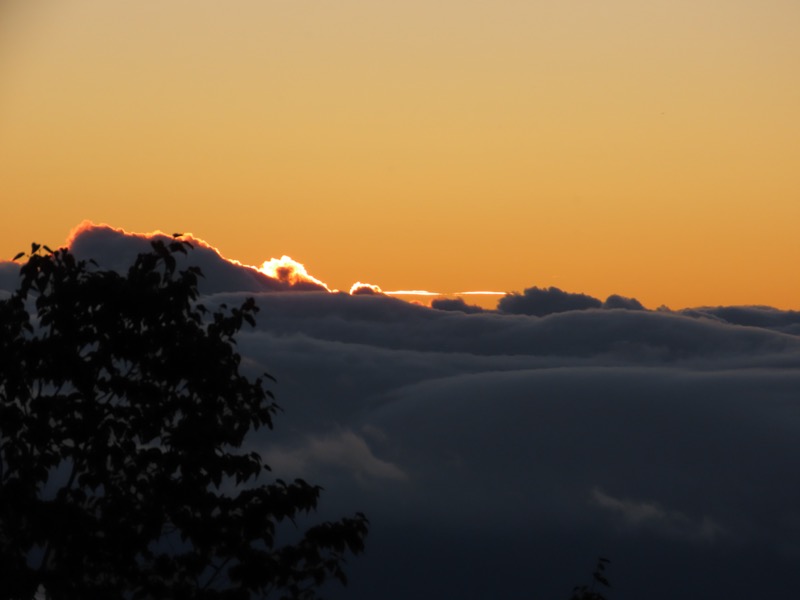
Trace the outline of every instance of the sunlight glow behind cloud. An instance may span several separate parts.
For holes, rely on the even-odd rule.
[[[350,295],[382,294],[384,293],[378,285],[371,284],[358,281],[352,285],[349,291]]]
[[[273,258],[264,262],[258,270],[270,277],[274,278],[291,285],[310,282],[318,285],[329,291],[331,291],[325,283],[308,274],[304,265],[296,261],[285,255],[278,259]]]

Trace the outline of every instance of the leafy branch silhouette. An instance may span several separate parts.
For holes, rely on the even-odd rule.
[[[241,373],[235,337],[244,324],[253,325],[258,308],[252,298],[235,307],[209,311],[199,302],[198,281],[202,274],[197,266],[179,270],[176,256],[189,254],[193,246],[176,235],[171,241],[154,240],[151,251],[139,255],[126,274],[101,269],[92,261],[79,261],[68,251],[34,244],[21,265],[19,288],[0,302],[0,599],[25,598],[155,598],[242,599],[276,593],[282,598],[315,598],[318,587],[329,578],[347,582],[343,567],[346,555],[362,553],[369,523],[362,513],[311,527],[286,546],[277,543],[279,525],[296,529],[296,518],[315,510],[322,489],[303,480],[264,482],[268,469],[258,453],[242,449],[246,434],[265,427],[271,429],[278,406],[264,383],[275,379],[268,374],[252,380]]]
[[[592,575],[592,582],[588,585],[584,585],[576,586],[573,590],[570,600],[607,600],[606,596],[597,588],[605,588],[610,589],[611,585],[605,575],[606,565],[610,563],[609,559],[599,556],[596,565]]]

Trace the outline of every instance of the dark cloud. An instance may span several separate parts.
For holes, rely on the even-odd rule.
[[[644,306],[636,299],[613,294],[608,297],[603,304],[602,307],[606,309],[615,309],[638,310],[645,310]]]
[[[352,285],[349,293],[352,295],[383,295],[383,292],[379,286],[373,284],[357,282]]]
[[[469,314],[484,312],[480,306],[467,304],[462,298],[437,298],[431,301],[431,307],[438,310],[449,311],[457,311]]]
[[[583,294],[566,292],[554,287],[544,288],[532,287],[524,290],[524,294],[514,293],[508,294],[498,301],[498,311],[510,314],[520,314],[538,316],[544,316],[554,313],[595,308],[599,308],[603,305],[599,299]]]
[[[462,352],[484,355],[562,356],[576,358],[634,361],[638,363],[669,362],[697,359],[707,360],[743,356],[756,356],[783,351],[800,343],[800,339],[767,329],[748,327],[733,327],[717,321],[689,318],[677,313],[646,311],[571,311],[537,318],[488,312],[466,316],[459,312],[434,310],[389,297],[281,293],[258,295],[258,301],[265,308],[259,316],[259,323],[276,334],[289,335],[300,333],[319,339],[334,341],[345,340],[374,347],[443,353]],[[216,301],[232,303],[237,296],[219,295]]]
[[[18,263],[7,261],[9,262],[0,262],[0,299],[7,295],[18,286],[19,280],[19,265]]]
[[[597,553],[612,555],[616,598],[704,598],[714,589],[731,598],[752,598],[766,588],[747,574],[754,566],[769,570],[771,590],[791,584],[800,550],[800,488],[793,475],[800,452],[794,441],[800,430],[800,338],[768,329],[656,311],[571,311],[542,317],[432,310],[386,297],[333,295],[261,294],[256,300],[263,308],[257,329],[243,336],[239,346],[258,368],[272,369],[281,382],[278,395],[287,410],[273,436],[260,442],[282,477],[296,469],[325,486],[331,516],[359,502],[375,524],[367,556],[352,563],[352,586],[342,593],[331,589],[331,598],[371,598],[378,589],[383,597],[401,599],[422,589],[473,597],[476,589],[518,598],[530,596],[531,564],[541,565],[536,575],[542,597],[559,597],[585,578]],[[650,575],[662,568],[674,575],[654,588]],[[214,299],[231,303],[232,295]],[[425,566],[435,560],[436,573]]]
[[[782,311],[771,307],[761,306],[735,306],[721,307],[703,307],[683,310],[679,312],[688,316],[712,319],[727,323],[746,326],[766,328],[793,334],[800,335],[800,311]]]
[[[599,305],[589,296],[542,290],[550,314],[541,317],[488,311],[469,315],[460,310],[435,310],[383,295],[276,292],[251,289],[228,291],[251,281],[248,268],[224,261],[249,277],[220,268],[208,289],[229,290],[202,298],[209,307],[254,296],[260,308],[256,327],[242,333],[237,341],[244,367],[255,375],[268,370],[281,383],[273,388],[283,409],[273,432],[260,432],[248,441],[283,478],[299,476],[323,485],[322,518],[363,510],[373,522],[366,555],[348,563],[349,587],[325,589],[325,598],[362,600],[446,597],[567,598],[574,585],[588,580],[597,554],[613,559],[609,572],[616,600],[726,597],[739,600],[776,596],[794,588],[800,549],[800,445],[800,336],[795,334],[799,313],[758,307],[704,308],[692,311],[575,310]],[[115,234],[99,231],[90,250],[109,259],[122,254]],[[221,259],[210,250],[197,256],[203,268]],[[611,301],[637,308],[632,298]]]
[[[260,292],[271,291],[328,291],[324,284],[306,275],[302,266],[287,257],[272,260],[265,264],[272,276],[253,267],[249,267],[223,258],[215,248],[189,234],[183,237],[195,246],[190,256],[180,258],[182,266],[195,265],[200,267],[205,277],[201,280],[200,289],[205,293],[232,291]],[[162,233],[146,234],[131,234],[112,227],[85,222],[72,233],[67,245],[78,258],[95,260],[103,268],[109,268],[123,272],[132,264],[138,254],[149,250],[151,240],[172,241],[171,237]]]

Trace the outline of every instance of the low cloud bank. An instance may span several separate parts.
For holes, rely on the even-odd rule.
[[[800,311],[783,311],[775,308],[762,306],[730,306],[728,307],[703,307],[683,310],[679,312],[687,316],[717,320],[729,324],[770,329],[800,336]]]
[[[587,294],[567,292],[555,287],[541,288],[535,286],[527,289],[521,294],[516,292],[508,293],[499,300],[497,308],[499,312],[510,314],[520,314],[536,316],[544,316],[556,313],[603,308],[608,309],[647,310],[636,298],[630,298],[615,294],[610,295],[604,302]]]

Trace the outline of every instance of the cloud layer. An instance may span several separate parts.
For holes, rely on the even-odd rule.
[[[274,277],[224,259],[210,246],[197,240],[188,261],[206,271],[204,304],[231,304],[253,295],[261,309],[255,328],[239,335],[245,369],[270,372],[280,381],[274,390],[284,410],[273,431],[252,437],[249,444],[261,451],[277,477],[301,476],[324,486],[323,516],[364,510],[373,524],[366,555],[349,563],[350,588],[327,590],[330,598],[567,598],[574,584],[587,581],[598,554],[612,558],[608,573],[616,598],[765,598],[794,588],[800,551],[800,444],[800,313],[761,307],[709,307],[677,312],[645,310],[636,300],[612,296],[604,301],[551,288],[507,296],[498,311],[471,311],[466,303],[440,302],[432,309],[377,293],[331,293],[309,275]],[[85,227],[72,241],[73,252],[122,269],[148,241],[110,228]],[[0,264],[0,283],[13,281],[13,268]]]

